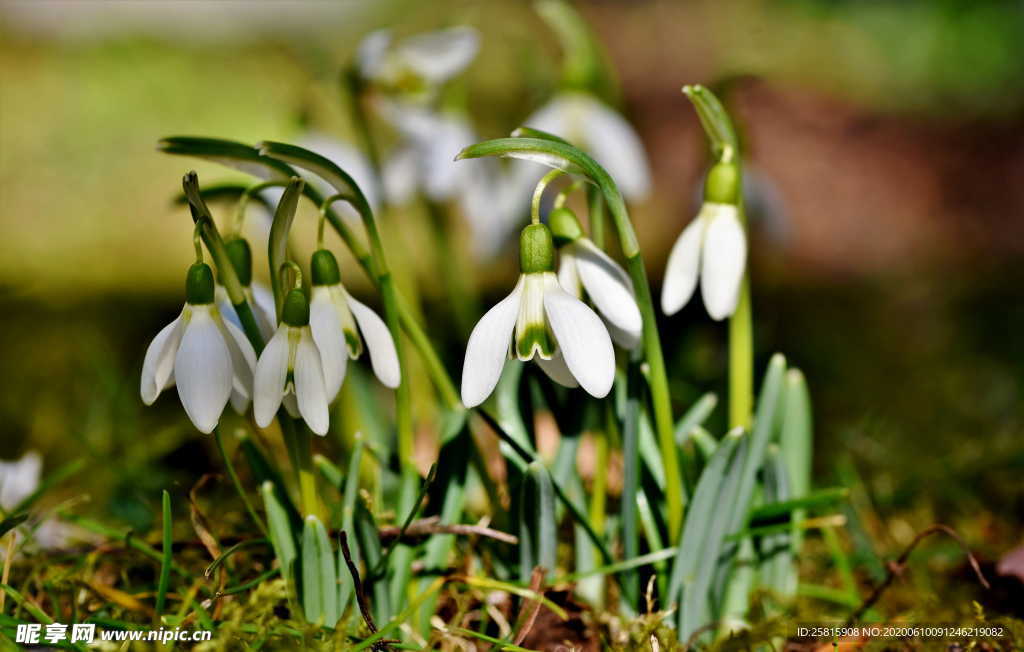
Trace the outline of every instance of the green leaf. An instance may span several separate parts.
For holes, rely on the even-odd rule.
[[[734,458],[736,449],[744,437],[743,429],[735,429],[726,435],[700,476],[686,518],[677,556],[672,566],[672,572],[666,601],[679,603],[685,590],[695,582],[695,575],[708,532],[714,522],[723,520],[715,517],[715,511],[720,508],[718,500],[726,470]]]
[[[694,558],[686,557],[686,566],[680,598],[679,624],[680,640],[686,640],[700,627],[715,618],[711,612],[712,600],[712,579],[721,559],[729,530],[728,519],[717,515],[713,510],[736,503],[744,474],[744,463],[749,456],[752,436],[741,436],[735,447],[727,445],[719,446],[719,453],[734,452],[725,466],[718,489],[717,496],[713,499],[711,510],[701,513],[702,519],[693,521],[698,532],[695,536],[704,539]],[[682,545],[686,545],[685,531]],[[714,457],[708,469],[715,464]],[[691,523],[688,517],[687,526]]]
[[[324,456],[316,453],[313,457],[313,462],[323,478],[333,487],[341,492],[343,488],[343,475],[340,469]]]
[[[711,91],[701,85],[688,85],[683,87],[682,91],[692,102],[710,143],[714,157],[719,160],[728,160],[739,154],[739,144],[732,122],[720,101]]]
[[[0,522],[0,538],[24,522],[29,518],[29,514],[18,514],[7,517]]]
[[[547,469],[542,463],[534,461],[529,467],[529,472],[537,490],[538,501],[537,524],[538,553],[537,558],[537,564],[546,570],[548,577],[552,576],[556,568],[557,558],[557,525],[555,515],[555,502],[553,482]]]
[[[835,487],[815,491],[800,497],[777,501],[772,501],[753,509],[750,514],[750,522],[766,521],[789,515],[807,508],[833,504],[847,500],[849,496],[849,489],[842,487]]]
[[[289,517],[287,512],[279,500],[272,482],[266,481],[262,485],[260,490],[264,501],[269,531],[269,537],[282,571],[282,576],[292,585],[295,579],[294,574],[294,567],[297,556],[296,542]]]
[[[810,490],[813,441],[813,429],[810,397],[803,374],[799,369],[793,368],[786,373],[786,385],[782,424],[779,440],[782,458],[788,470],[793,495],[803,496]]]
[[[191,156],[218,163],[264,180],[287,179],[294,175],[294,171],[282,162],[261,154],[258,149],[240,142],[223,139],[185,136],[162,138],[157,145],[158,150],[169,154]]]
[[[785,368],[785,358],[779,354],[775,354],[769,364],[758,399],[757,407],[749,449],[743,463],[742,471],[734,502],[725,504],[728,509],[729,533],[736,532],[745,526],[749,519],[750,508],[755,486],[756,476],[763,463],[765,452],[770,441],[783,383]]]
[[[164,490],[162,494],[163,542],[162,559],[156,598],[155,612],[158,620],[163,612],[169,583],[173,552],[172,548],[173,542],[172,532],[173,524],[169,491]]]
[[[526,126],[520,126],[513,130],[510,135],[514,138],[533,138],[552,141],[571,146],[570,142],[555,134],[545,131]]]
[[[697,427],[703,424],[711,414],[717,405],[718,401],[717,395],[712,392],[708,392],[698,399],[676,423],[675,430],[675,438],[678,445],[681,446],[692,436],[692,431]]]
[[[339,194],[350,198],[357,211],[369,210],[369,205],[362,191],[351,176],[329,159],[308,149],[285,143],[270,141],[265,141],[258,144],[259,151],[261,155],[286,162],[313,173],[327,181],[335,190]]]
[[[769,589],[775,596],[788,603],[795,596],[797,588],[797,577],[794,556],[793,541],[796,527],[789,530],[760,538],[762,566],[761,573],[763,586]],[[765,500],[778,504],[790,500],[790,489],[787,471],[777,446],[773,444],[769,447],[765,461],[763,478]]]
[[[325,527],[315,515],[310,515],[306,517],[302,541],[302,604],[307,622],[320,624],[330,628],[334,627],[340,617],[338,606],[337,577],[334,557]]]

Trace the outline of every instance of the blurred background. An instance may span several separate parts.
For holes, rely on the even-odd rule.
[[[947,523],[962,532],[988,567],[1024,540],[1024,60],[1024,10],[1020,3],[972,1],[856,2],[852,1],[606,2],[577,5],[603,44],[618,81],[617,106],[637,127],[654,173],[652,194],[632,208],[652,280],[658,285],[671,243],[694,214],[706,158],[705,138],[680,86],[702,82],[720,93],[741,128],[754,192],[751,252],[758,369],[778,350],[806,372],[816,410],[816,471],[820,485],[853,484],[867,538],[858,558],[878,573],[876,554],[892,554],[933,521]],[[460,84],[480,138],[505,136],[557,91],[561,67],[559,42],[526,2],[314,2],[0,1],[0,207],[0,457],[10,459],[38,449],[48,470],[78,456],[95,463],[71,485],[109,520],[144,530],[153,523],[159,488],[172,480],[190,486],[202,471],[220,468],[213,443],[196,435],[171,394],[145,410],[138,396],[138,377],[147,343],[181,309],[183,274],[193,255],[189,214],[174,202],[183,172],[194,167],[206,183],[246,178],[227,169],[156,152],[160,137],[190,134],[242,140],[295,140],[311,130],[355,142],[338,76],[366,32],[387,26],[400,36],[461,23],[481,31],[481,51]],[[725,331],[696,302],[661,324],[679,409],[706,390],[724,390]],[[426,322],[458,379],[463,345],[436,275],[437,257],[422,245],[420,208],[385,212],[385,230],[400,241],[402,280],[422,297]],[[474,282],[484,307],[507,291],[516,272],[515,249],[507,246],[475,263]],[[946,571],[963,563],[953,543],[935,553]],[[1019,587],[1001,584],[1010,610],[1021,608]],[[354,292],[366,292],[361,274],[351,274]]]

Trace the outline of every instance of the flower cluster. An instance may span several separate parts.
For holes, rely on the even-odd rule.
[[[262,286],[252,285],[251,258],[247,242],[235,239],[226,246],[249,308],[253,311],[260,336],[269,340],[258,357],[223,286],[215,286],[212,268],[200,261],[190,267],[186,283],[186,303],[179,317],[157,334],[145,354],[140,391],[145,404],[151,405],[163,390],[176,385],[184,410],[197,429],[208,434],[214,430],[228,401],[239,414],[246,414],[251,400],[256,424],[263,428],[270,425],[282,404],[290,416],[303,419],[313,432],[325,436],[329,426],[329,405],[337,396],[343,384],[348,359],[360,357],[365,339],[375,374],[387,387],[398,387],[401,377],[395,345],[383,321],[375,312],[349,295],[341,283],[337,261],[328,250],[317,250],[312,257],[313,285],[311,302],[302,288],[291,289],[284,298],[280,324],[276,318],[272,293]]]

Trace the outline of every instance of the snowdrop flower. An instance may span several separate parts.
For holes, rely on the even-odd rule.
[[[480,45],[477,31],[469,27],[460,26],[422,34],[393,43],[390,31],[380,30],[372,33],[363,40],[358,49],[356,63],[360,76],[385,92],[413,99],[431,99],[439,87],[466,68],[475,57]]]
[[[216,425],[229,399],[239,413],[246,411],[252,393],[253,371],[256,365],[256,356],[252,346],[238,327],[222,318],[214,302],[215,295],[212,269],[204,263],[195,263],[189,269],[186,285],[186,303],[179,317],[159,332],[146,351],[141,380],[141,395],[145,405],[151,405],[163,390],[175,384],[184,409],[197,429],[208,435]]]
[[[314,253],[311,262],[312,290],[309,321],[313,340],[320,353],[323,366],[325,389],[328,402],[335,399],[345,378],[347,358],[359,358],[363,351],[364,339],[374,373],[385,386],[395,389],[401,382],[401,373],[395,343],[384,321],[371,309],[348,294],[341,282],[337,261],[330,251],[321,249]]]
[[[559,247],[558,278],[563,290],[582,300],[584,289],[604,320],[614,341],[625,349],[633,349],[639,344],[642,332],[642,317],[636,301],[631,280],[623,268],[584,235],[579,220],[571,210],[563,206],[555,208],[547,218],[556,243]]]
[[[521,361],[533,360],[556,382],[568,387],[582,386],[587,392],[598,398],[606,396],[611,388],[615,373],[615,360],[611,340],[601,319],[585,304],[562,289],[554,272],[554,251],[551,231],[544,224],[531,224],[522,231],[520,242],[521,275],[512,293],[488,311],[475,326],[468,341],[462,377],[462,401],[468,407],[479,405],[490,395],[497,383],[511,348]]]
[[[709,171],[705,187],[705,200],[696,218],[681,234],[674,245],[667,262],[661,297],[662,309],[667,316],[676,313],[687,303],[694,292],[699,276],[703,301],[710,316],[717,321],[732,315],[736,308],[746,264],[747,249],[746,236],[738,210],[739,182],[737,166],[728,162],[718,162]]]
[[[328,397],[325,383],[324,366],[321,354],[314,341],[309,324],[310,318],[309,304],[304,292],[297,288],[291,290],[286,297],[282,311],[282,322],[262,352],[256,365],[254,399],[254,414],[257,425],[263,428],[269,426],[282,403],[292,417],[303,419],[314,433],[325,436],[329,427]]]
[[[525,121],[524,125],[560,136],[591,154],[598,163],[608,171],[625,197],[631,200],[643,199],[650,190],[650,172],[642,142],[632,127],[622,116],[593,96],[578,91],[562,92]]]
[[[242,286],[244,295],[252,311],[262,337],[265,341],[273,335],[277,323],[273,293],[268,287],[252,280],[252,256],[251,249],[247,241],[241,238],[226,241],[225,247],[235,272]],[[232,322],[236,326],[241,328],[241,322],[224,287],[218,283],[215,292],[216,302],[221,315]]]

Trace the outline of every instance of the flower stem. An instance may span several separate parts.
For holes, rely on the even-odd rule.
[[[751,417],[753,409],[753,335],[749,275],[745,273],[741,285],[739,301],[729,323],[729,428],[742,427],[748,430],[751,426]]]
[[[648,380],[650,387],[656,431],[665,472],[665,493],[670,544],[674,544],[679,536],[683,517],[684,501],[684,487],[674,435],[674,427],[665,365],[657,328],[653,302],[642,256],[638,250],[627,259],[627,268],[634,285],[637,301],[643,320],[642,338],[646,362],[649,369]]]
[[[545,174],[538,183],[535,188],[531,201],[531,223],[536,224],[540,223],[540,206],[544,191],[551,182],[558,177],[565,173],[559,169],[554,169]]]
[[[219,426],[214,428],[214,434],[217,445],[231,479],[250,516],[265,537],[268,532],[265,524],[254,508],[243,487],[232,462],[225,449],[221,428]]]

